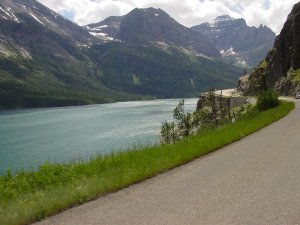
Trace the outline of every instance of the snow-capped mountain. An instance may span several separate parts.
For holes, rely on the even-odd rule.
[[[86,30],[81,28],[81,27],[60,15],[35,0],[1,0],[0,5],[0,20],[14,23],[21,24],[34,25],[32,24],[43,26],[44,29],[48,30],[52,30],[70,38],[74,41],[80,43],[88,43],[93,39]]]
[[[91,44],[96,39],[86,31],[86,30],[61,16],[38,2],[34,0],[1,0],[0,5],[0,47],[0,54],[4,55],[9,53],[14,54],[12,49],[16,49],[16,53],[20,48],[29,53],[39,53],[44,52],[54,57],[60,55],[67,58],[74,57],[69,53],[76,50],[76,46],[86,46]],[[47,51],[43,51],[44,47]]]
[[[1,0],[0,7],[0,107],[22,107],[53,106],[86,104],[92,102],[107,102],[108,99],[120,98],[124,96],[106,88],[98,78],[98,73],[94,68],[94,63],[85,53],[91,45],[102,42],[93,36],[85,29],[79,26],[34,0]]]
[[[215,88],[227,88],[233,86],[240,74],[240,69],[219,61],[220,52],[199,33],[183,26],[178,23],[161,10],[157,9],[137,9],[123,17],[111,17],[101,23],[81,27],[34,0],[1,0],[0,5],[0,108],[59,106],[109,102],[139,99],[151,96],[159,98],[188,97],[196,96],[199,91]]]
[[[220,53],[202,34],[180,24],[168,15],[167,13],[160,9],[151,8],[141,9],[136,8],[123,17],[110,17],[100,23],[94,24],[90,24],[86,26],[91,34],[92,34],[103,39],[110,40],[116,39],[124,42],[128,44],[148,44],[150,43],[163,46],[163,47],[170,46],[175,46],[194,53],[200,55],[212,57],[220,57]]]
[[[117,40],[116,37],[119,31],[121,22],[122,22],[123,18],[122,16],[111,16],[100,22],[87,25],[85,27],[90,33],[92,35],[105,41],[110,41]]]
[[[239,19],[233,18],[227,15],[217,17],[214,21],[209,23],[205,23],[192,27],[193,30],[200,32],[206,36],[208,40],[209,40],[213,43],[223,56],[226,59],[240,65],[252,67],[257,65],[266,55],[269,50],[273,45],[276,35],[271,29],[266,26],[261,25],[257,28],[248,26],[245,20],[241,18]]]

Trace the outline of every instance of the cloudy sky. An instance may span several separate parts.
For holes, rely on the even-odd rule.
[[[189,27],[204,22],[211,21],[217,16],[227,14],[233,17],[241,18],[245,18],[248,24],[252,26],[258,26],[262,24],[269,26],[275,33],[279,33],[288,14],[291,10],[293,5],[300,0],[37,0],[45,5],[68,18],[81,25],[98,22],[109,16],[115,16],[124,15],[134,8],[142,8],[151,7],[160,8],[164,10],[175,19],[182,24]]]

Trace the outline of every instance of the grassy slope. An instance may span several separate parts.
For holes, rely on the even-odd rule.
[[[98,59],[99,65],[98,65],[102,72],[101,81],[108,87],[112,89],[126,92],[153,96],[161,98],[192,97],[198,95],[201,91],[206,91],[212,88],[223,89],[233,87],[241,74],[242,69],[233,66],[217,60],[212,60],[202,57],[198,57],[186,54],[177,48],[171,47],[163,49],[158,47],[133,45],[126,45],[119,43],[110,43],[102,45],[95,45],[87,51],[90,58]]]
[[[63,209],[82,203],[107,193],[115,191],[190,161],[198,157],[218,149],[260,129],[288,114],[288,112],[294,108],[294,103],[283,102],[279,107],[248,117],[243,118],[233,124],[226,125],[216,130],[211,131],[207,131],[199,135],[189,137],[173,145],[161,145],[153,147],[133,150],[101,157],[94,158],[89,162],[76,162],[68,164],[62,164],[44,165],[36,172],[20,172],[13,177],[10,173],[0,177],[0,220],[2,225],[21,224],[26,224],[56,213]]]
[[[234,86],[241,73],[241,69],[217,60],[211,60],[201,57],[187,55],[175,48],[164,50],[151,46],[130,46],[120,43],[108,43],[95,45],[88,49],[78,50],[73,54],[79,58],[57,58],[48,55],[44,56],[34,55],[32,60],[19,57],[7,59],[0,57],[0,108],[41,107],[90,104],[145,99],[151,96],[159,98],[192,97],[205,90],[213,88],[223,89]]]
[[[92,67],[92,62],[88,60],[78,61],[76,60],[68,62],[59,62],[52,59],[35,56],[33,60],[29,60],[13,59],[9,60],[0,58],[0,108],[36,107],[73,105],[77,105],[97,103],[104,103],[128,100],[142,99],[141,96],[126,94],[106,88],[99,79],[99,74]]]

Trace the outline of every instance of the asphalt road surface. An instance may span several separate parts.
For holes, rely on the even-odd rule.
[[[185,165],[146,181],[80,206],[71,209],[43,221],[38,225],[147,225],[206,224],[219,225],[239,224],[252,225],[293,225],[300,224],[300,102],[296,102],[296,110],[292,111],[287,117],[244,139]]]

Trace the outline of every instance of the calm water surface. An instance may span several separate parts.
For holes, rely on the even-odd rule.
[[[137,146],[153,145],[159,142],[159,134],[162,121],[172,119],[172,112],[174,108],[178,103],[178,99],[162,100],[131,102],[126,102],[103,105],[99,105],[72,107],[18,110],[0,111],[0,174],[9,168],[14,171],[20,169],[35,169],[40,164],[46,161],[53,162],[63,162],[73,160],[80,158],[88,158],[96,154],[106,154],[113,151],[124,150]],[[186,111],[195,111],[197,99],[185,99]]]

